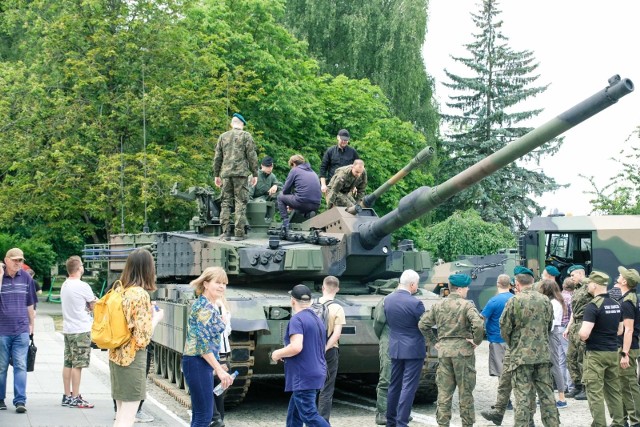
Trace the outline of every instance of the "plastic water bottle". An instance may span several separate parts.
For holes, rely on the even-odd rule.
[[[222,384],[223,383],[219,383],[213,390],[213,391],[216,396],[220,396],[225,390],[225,389]],[[232,380],[236,380],[235,379],[239,373],[236,369],[231,375]]]

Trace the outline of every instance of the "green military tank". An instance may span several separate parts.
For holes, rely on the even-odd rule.
[[[236,404],[242,401],[254,376],[283,373],[282,366],[270,364],[270,353],[281,346],[286,325],[292,314],[287,290],[302,282],[318,293],[324,276],[331,275],[339,277],[341,290],[336,301],[344,308],[347,324],[341,331],[339,373],[359,377],[376,376],[379,370],[378,343],[372,324],[372,312],[378,301],[393,290],[401,273],[410,268],[425,276],[434,267],[429,253],[415,249],[411,240],[403,240],[394,247],[391,236],[394,231],[425,214],[454,195],[604,109],[633,90],[632,81],[615,76],[609,80],[609,86],[586,100],[440,185],[419,188],[402,198],[396,209],[380,218],[371,207],[387,188],[428,157],[432,150],[426,148],[413,161],[381,187],[356,210],[335,207],[311,218],[292,219],[289,232],[283,233],[274,221],[275,205],[271,202],[255,201],[248,203],[247,216],[250,227],[247,240],[223,242],[212,190],[194,186],[184,193],[174,187],[174,195],[198,202],[198,215],[191,220],[189,231],[112,235],[108,246],[87,248],[85,263],[107,262],[110,281],[115,280],[122,270],[128,253],[135,247],[149,247],[156,261],[158,289],[153,297],[165,311],[164,319],[157,327],[153,337],[156,372],[183,389],[185,384],[180,365],[186,327],[186,319],[194,294],[187,284],[209,266],[222,266],[230,276],[227,295],[232,311],[231,364],[240,374],[226,396],[227,403]],[[435,349],[428,349],[418,398],[427,401],[436,399],[435,374],[437,355]],[[418,296],[428,309],[440,296],[423,289]]]

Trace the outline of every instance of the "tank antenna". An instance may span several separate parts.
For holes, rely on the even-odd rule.
[[[143,96],[142,100],[143,114],[143,146],[144,150],[143,155],[143,159],[144,181],[143,187],[146,191],[147,179],[147,161],[146,138],[146,104],[145,81],[145,75],[144,60],[142,66],[142,92]],[[143,194],[144,206],[144,217],[143,232],[148,234],[149,230],[147,214],[147,199],[146,194]]]
[[[124,190],[124,168],[125,164],[123,148],[123,137],[121,134],[120,141],[120,145],[121,169],[120,179],[121,201],[121,233],[123,234],[125,233],[124,210],[125,201]]]

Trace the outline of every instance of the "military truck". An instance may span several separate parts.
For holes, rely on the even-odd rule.
[[[361,376],[365,374],[377,375],[379,369],[378,344],[372,325],[373,309],[383,296],[393,290],[401,273],[409,268],[425,275],[433,266],[428,252],[416,250],[411,240],[404,240],[393,246],[391,234],[401,227],[424,215],[456,194],[611,105],[634,89],[632,81],[615,76],[609,80],[609,86],[564,113],[436,187],[420,187],[402,198],[397,208],[380,218],[368,202],[354,211],[336,207],[291,225],[289,230],[283,230],[273,220],[274,206],[273,202],[250,202],[246,210],[250,227],[247,240],[229,242],[220,239],[221,229],[211,198],[212,193],[195,187],[182,196],[198,201],[199,213],[191,222],[189,231],[113,235],[105,247],[86,249],[85,263],[106,262],[110,280],[115,280],[122,270],[128,253],[137,246],[150,248],[156,263],[158,290],[153,297],[165,311],[164,319],[156,328],[153,338],[156,372],[182,387],[186,387],[180,364],[186,329],[186,319],[194,294],[188,283],[209,266],[222,266],[230,276],[227,292],[232,311],[231,366],[240,373],[226,397],[227,403],[240,403],[247,391],[254,375],[283,373],[282,365],[270,364],[269,353],[282,346],[284,330],[292,314],[288,292],[295,284],[304,283],[317,292],[325,275],[339,276],[341,290],[336,301],[345,309],[347,324],[342,331],[339,373]],[[436,398],[435,375],[437,355],[434,349],[428,349],[418,396],[430,401]],[[417,297],[429,308],[439,297],[424,289]],[[402,176],[406,168],[384,185]]]
[[[617,267],[621,265],[640,270],[640,259],[637,255],[640,247],[640,216],[632,215],[606,215],[604,216],[559,216],[535,217],[520,242],[521,255],[526,265],[538,277],[547,265],[554,265],[561,273],[561,281],[567,276],[567,270],[571,265],[580,264],[584,266],[587,274],[594,270],[606,272],[613,280],[618,276]]]

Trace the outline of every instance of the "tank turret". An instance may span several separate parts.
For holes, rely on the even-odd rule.
[[[414,249],[412,241],[406,239],[393,248],[391,233],[430,211],[451,197],[609,106],[633,90],[632,81],[614,76],[605,89],[445,182],[431,188],[422,187],[402,198],[397,208],[380,218],[370,206],[393,184],[431,154],[431,148],[424,149],[413,162],[372,193],[359,213],[354,214],[341,207],[334,207],[303,222],[290,224],[290,233],[281,236],[279,224],[274,221],[274,202],[250,201],[246,209],[249,226],[246,240],[230,242],[219,240],[220,227],[214,211],[213,192],[206,188],[193,187],[185,193],[174,190],[176,196],[199,202],[199,216],[194,218],[189,231],[113,235],[103,253],[92,247],[86,258],[95,261],[101,259],[108,264],[110,282],[118,277],[124,265],[122,254],[139,246],[149,246],[155,259],[158,289],[153,297],[165,311],[165,317],[155,330],[153,338],[156,372],[181,388],[185,386],[180,364],[186,331],[186,318],[195,295],[187,284],[208,267],[222,266],[230,277],[227,297],[232,311],[231,366],[241,373],[225,396],[228,403],[239,403],[247,392],[253,374],[282,374],[282,365],[271,365],[269,353],[282,346],[282,335],[292,314],[288,292],[297,283],[305,283],[319,295],[324,277],[334,275],[340,279],[340,292],[335,300],[344,308],[347,323],[341,331],[339,373],[348,375],[377,374],[379,369],[378,342],[372,324],[373,309],[383,296],[394,288],[395,282],[404,270],[411,268],[426,277],[433,267],[429,252]],[[435,373],[438,352],[429,348],[418,396],[426,400],[436,399]],[[439,297],[424,289],[416,296],[429,308]],[[481,261],[483,266],[494,262]]]

